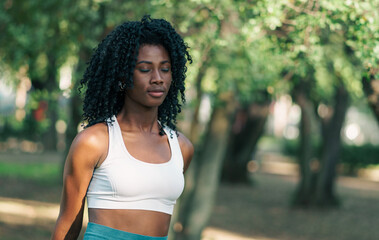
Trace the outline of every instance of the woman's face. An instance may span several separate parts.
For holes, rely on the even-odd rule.
[[[169,55],[166,49],[160,45],[143,45],[140,47],[133,75],[133,88],[127,90],[126,95],[127,101],[133,102],[144,107],[157,107],[161,105],[168,93],[172,79],[171,64]]]

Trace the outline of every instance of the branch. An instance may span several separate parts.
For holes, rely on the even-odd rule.
[[[289,2],[287,2],[286,5],[288,7],[295,11],[295,12],[300,13],[305,13],[312,16],[316,16],[317,11],[313,11],[306,8],[304,8],[298,7]]]

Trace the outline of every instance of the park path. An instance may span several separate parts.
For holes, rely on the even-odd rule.
[[[13,198],[0,197],[0,220],[3,224],[14,225],[24,225],[28,226],[39,225],[43,225],[52,226],[57,218],[59,210],[59,204],[54,204],[36,201],[15,199]],[[205,229],[202,240],[258,240],[255,238],[247,237],[220,229],[212,227],[209,227]],[[85,215],[84,220],[83,228],[87,225],[88,219]],[[268,239],[258,238],[261,240],[270,240]],[[1,237],[1,231],[0,234]]]
[[[59,205],[36,201],[24,200],[16,199],[12,198],[0,197],[0,220],[3,224],[14,225],[26,225],[24,226],[42,225],[53,226],[58,214],[59,210]],[[212,227],[209,227],[205,229],[202,240],[256,240],[256,238],[252,238],[243,236],[236,233],[229,232],[224,230]],[[86,226],[88,221],[88,217],[86,215],[84,219],[84,227]],[[259,238],[259,240],[270,240],[268,239]],[[1,238],[1,231],[0,236]]]
[[[281,197],[273,196],[269,196],[269,192],[273,191],[273,194],[280,194],[291,191],[295,185],[297,180],[296,176],[290,175],[282,175],[258,172],[255,177],[258,187],[244,186],[236,186],[223,184],[220,188],[217,202],[208,227],[204,231],[202,240],[268,240],[291,239],[287,236],[281,237],[268,237],[266,233],[267,223],[273,224],[277,221],[286,216],[286,203],[288,199]],[[45,229],[52,229],[59,210],[58,204],[4,197],[0,197],[0,222],[7,225],[30,226],[38,226]],[[355,178],[349,178],[343,177],[338,180],[338,185],[342,188],[345,195],[351,193],[360,196],[360,198],[373,200],[377,203],[379,200],[379,183]],[[274,216],[276,220],[263,219],[268,215]],[[280,231],[280,227],[271,231]],[[369,240],[377,238],[360,238]],[[285,223],[276,223],[276,225],[281,225]],[[348,238],[334,238],[337,239],[350,239]],[[376,223],[372,222],[372,224],[379,224],[378,220]],[[84,220],[85,227],[87,220]]]
[[[217,200],[209,225],[204,231],[202,240],[304,240],[320,239],[324,240],[341,239],[345,240],[356,239],[375,240],[379,239],[379,231],[377,227],[379,223],[379,219],[375,213],[379,212],[379,181],[370,181],[365,178],[339,177],[338,182],[338,191],[344,199],[344,205],[341,209],[323,213],[317,212],[306,212],[288,209],[289,194],[293,191],[298,179],[296,165],[285,161],[275,161],[275,156],[260,162],[257,172],[253,173],[254,186],[221,184]],[[5,239],[2,234],[12,228],[16,232],[29,227],[33,229],[37,227],[47,230],[53,228],[59,209],[58,204],[4,197],[0,197],[0,238]],[[313,225],[320,225],[318,229],[314,229]],[[304,226],[306,222],[311,223]],[[353,226],[350,230],[349,224]],[[346,227],[350,231],[345,231]]]

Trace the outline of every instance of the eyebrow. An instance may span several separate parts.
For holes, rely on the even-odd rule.
[[[148,61],[143,61],[145,60],[141,61],[140,61],[136,63],[136,65],[144,63],[148,64],[152,64],[152,62]],[[159,63],[163,64],[166,63],[171,63],[167,60],[165,60]]]

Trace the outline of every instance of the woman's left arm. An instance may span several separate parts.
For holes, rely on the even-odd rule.
[[[193,145],[190,140],[181,133],[179,131],[179,134],[178,139],[181,150],[183,156],[184,164],[183,172],[185,172],[189,166],[192,159],[194,153],[194,149]]]

